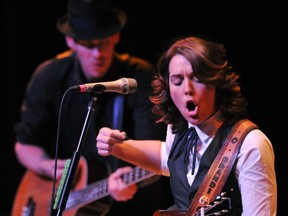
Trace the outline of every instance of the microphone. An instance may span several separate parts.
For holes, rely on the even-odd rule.
[[[137,89],[138,85],[136,80],[131,78],[122,78],[115,81],[106,82],[90,83],[83,84],[71,87],[70,90],[74,91],[85,92],[93,92],[97,93],[110,92],[114,92],[124,94],[129,94],[135,92]]]

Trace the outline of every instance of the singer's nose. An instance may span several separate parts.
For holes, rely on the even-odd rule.
[[[92,55],[94,56],[98,56],[100,54],[101,50],[100,51],[99,47],[93,47],[91,50]]]

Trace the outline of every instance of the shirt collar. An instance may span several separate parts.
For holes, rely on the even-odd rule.
[[[220,127],[223,123],[223,120],[221,112],[217,111],[219,112],[217,112],[200,125],[194,126],[193,125],[189,123],[189,127],[195,127],[196,131],[201,142],[205,142],[206,143],[211,139],[213,139],[216,133]]]

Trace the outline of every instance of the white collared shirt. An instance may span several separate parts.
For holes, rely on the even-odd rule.
[[[234,166],[233,172],[238,180],[240,191],[242,195],[242,201],[243,211],[242,216],[276,216],[277,200],[277,191],[276,178],[274,166],[275,159],[272,144],[266,135],[258,129],[255,129],[248,133],[248,135],[244,139]],[[194,175],[191,175],[191,165],[187,169],[187,179],[190,185],[191,185],[198,171],[199,163],[202,156],[214,137],[217,131],[222,124],[215,114],[206,122],[203,128],[195,127],[199,138],[198,143],[195,171]],[[168,176],[170,175],[167,163],[172,144],[176,134],[172,134],[171,125],[167,125],[166,141],[161,144],[161,158],[162,174]],[[192,154],[190,154],[190,159],[192,162]]]

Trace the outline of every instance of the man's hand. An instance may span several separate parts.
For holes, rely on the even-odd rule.
[[[136,184],[135,184],[128,186],[124,183],[122,179],[122,175],[131,171],[132,169],[132,167],[127,167],[129,166],[125,167],[119,168],[108,177],[108,190],[112,197],[117,201],[126,201],[132,199],[134,195],[137,191],[137,187]]]
[[[39,167],[40,174],[53,179],[54,178],[55,166],[55,160],[53,159],[44,159],[46,160],[41,160],[39,163]],[[66,161],[67,160],[58,159],[57,161],[56,178],[56,179],[60,179],[62,177]]]

